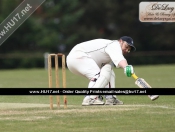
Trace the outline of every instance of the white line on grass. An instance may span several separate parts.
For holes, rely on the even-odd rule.
[[[43,104],[27,103],[0,103],[0,109],[4,109],[19,108],[39,108],[44,107],[48,108],[47,107],[49,108],[49,104]],[[72,108],[72,107],[76,108],[83,107],[94,107],[92,108],[97,107],[135,107],[133,108],[138,107],[146,107],[155,108],[170,109],[175,109],[174,107],[167,106],[163,105],[148,105],[138,104],[135,104],[131,105],[122,105],[108,106],[110,105],[104,106],[106,105],[102,106],[89,106],[73,105],[68,105],[68,108]],[[55,109],[57,107],[56,104],[54,105]],[[63,105],[60,106],[63,107]]]

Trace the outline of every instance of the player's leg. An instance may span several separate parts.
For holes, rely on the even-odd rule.
[[[89,83],[88,88],[105,88],[105,86],[109,83],[111,74],[111,65],[109,64],[104,65],[101,69],[100,72],[99,72],[92,77]],[[82,105],[89,105],[89,101],[90,99],[90,104],[105,104],[103,103],[102,102],[103,98],[102,96],[92,95],[91,96],[87,96],[85,97],[83,102]],[[95,100],[97,97],[97,101]],[[91,70],[93,70],[92,68]]]
[[[75,54],[79,54],[80,55],[81,51],[80,53],[78,52],[77,52],[75,53],[72,55],[72,54],[68,56],[67,56],[66,60],[68,69],[73,73],[77,75],[78,75],[88,78],[89,80],[96,75],[96,74],[100,72],[100,69],[93,59],[89,58],[84,52],[85,55],[83,57],[83,52],[81,56],[75,55]]]
[[[118,99],[116,95],[105,95],[106,100],[105,105],[120,105],[125,104],[123,102]],[[108,85],[107,84],[106,88],[115,88],[115,74],[113,70],[112,69],[111,74],[110,81]]]
[[[107,64],[103,66],[100,72],[101,73],[96,74],[91,80],[89,84],[89,87],[94,88],[115,88],[115,74],[110,64]],[[117,99],[116,95],[107,95],[105,96],[106,98],[106,103],[104,104],[109,105],[120,105],[124,103],[118,99]]]
[[[100,73],[96,74],[95,77],[92,78],[90,83],[94,84],[90,87],[95,88],[105,88],[105,86],[109,83],[111,75],[111,69],[112,71],[111,66],[110,64],[106,64],[101,68]]]
[[[70,71],[75,74],[83,76],[89,79],[90,80],[94,77],[100,72],[100,69],[93,59],[90,58],[85,56],[77,58],[75,57],[76,55],[72,56],[68,56],[67,59],[67,65]],[[104,103],[98,95],[92,95],[90,96],[86,96],[83,101],[82,105],[103,105]]]
[[[109,84],[110,79],[111,75],[111,69],[112,71],[111,66],[110,64],[106,64],[101,68],[100,72],[93,77],[91,79],[89,83],[89,86],[87,87],[92,88],[105,88],[106,85]],[[96,97],[98,96],[86,96],[82,104],[83,105],[88,105],[88,102],[85,100],[91,99]],[[99,95],[98,100],[102,100],[101,101],[104,99],[102,98],[104,97],[100,96]],[[93,70],[92,68],[91,70]],[[94,102],[93,104],[95,104]]]

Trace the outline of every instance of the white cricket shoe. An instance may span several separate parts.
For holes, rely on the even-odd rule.
[[[153,101],[159,98],[159,95],[151,95],[149,96],[152,101]]]
[[[114,96],[111,98],[107,98],[105,104],[106,105],[123,105],[124,103],[115,97]]]
[[[92,95],[91,96],[85,97],[82,103],[82,106],[97,105],[104,105],[104,102],[103,102],[101,97]]]

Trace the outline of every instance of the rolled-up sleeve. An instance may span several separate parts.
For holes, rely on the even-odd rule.
[[[119,62],[123,60],[126,60],[122,53],[122,50],[120,45],[118,41],[113,41],[113,43],[111,43],[105,48],[105,52],[108,54],[115,65],[117,68],[119,63]]]

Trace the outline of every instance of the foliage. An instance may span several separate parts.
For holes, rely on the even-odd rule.
[[[0,48],[0,53],[6,54],[14,52],[19,52],[23,53],[28,52],[35,53],[33,52],[38,52],[42,53],[47,52],[61,52],[68,53],[75,44],[92,39],[99,38],[113,39],[117,39],[124,35],[131,36],[134,40],[138,52],[139,51],[144,51],[175,50],[174,45],[174,31],[175,25],[172,23],[148,23],[139,21],[139,0],[132,1],[126,0],[127,1],[117,0],[61,0],[47,0],[4,42]],[[22,0],[0,0],[0,20],[1,22],[20,4]]]
[[[138,5],[140,1],[136,1],[134,2],[130,1],[112,0],[100,0],[96,1],[92,0],[47,0],[33,15],[29,17],[23,25],[11,36],[8,39],[3,45],[0,50],[2,52],[7,52],[15,50],[46,50],[56,52],[60,44],[64,44],[70,48],[74,46],[77,43],[91,39],[102,37],[102,38],[117,39],[121,36],[127,35],[133,37],[135,41],[136,47],[138,47],[138,50],[162,50],[162,48],[169,50],[173,48],[173,35],[174,23],[143,23],[139,21],[138,16]],[[0,19],[1,21],[7,17],[19,4],[21,0],[2,0],[1,2]],[[8,47],[13,47],[10,49],[6,48]]]

